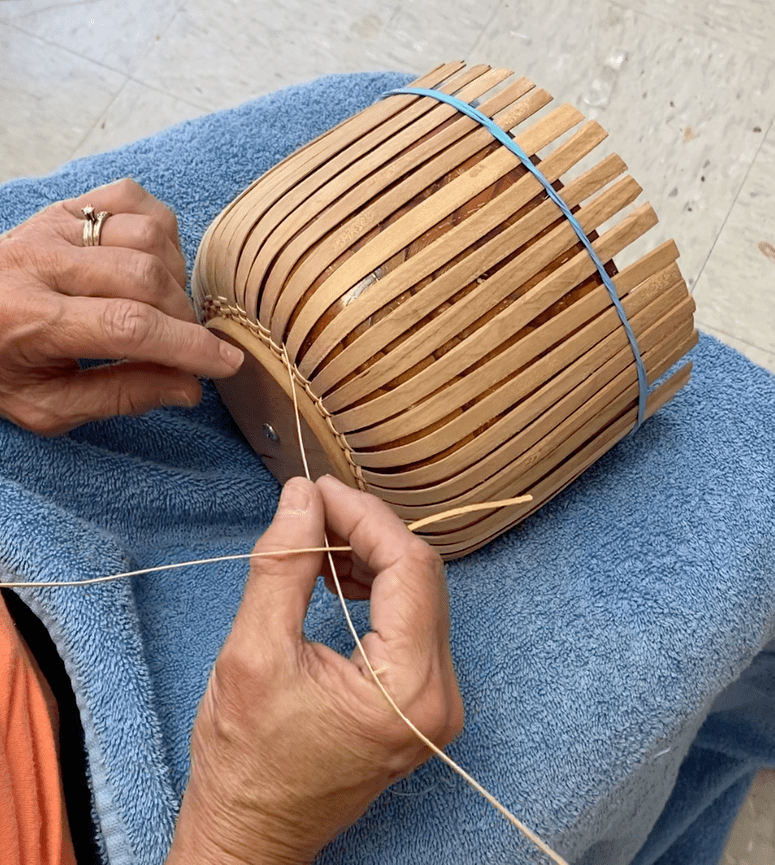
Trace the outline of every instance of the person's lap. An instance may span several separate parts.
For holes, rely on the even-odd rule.
[[[775,390],[772,376],[707,337],[696,350],[693,382],[635,436],[620,444],[556,500],[506,536],[449,567],[454,656],[467,709],[466,730],[450,750],[454,758],[568,858],[586,863],[627,862],[635,855],[668,799],[680,765],[715,698],[745,669],[774,632],[775,594],[772,553]],[[59,439],[46,440],[1,423],[2,569],[26,579],[70,579],[225,553],[245,552],[272,516],[278,487],[236,431],[212,387],[200,407],[91,424]],[[223,562],[87,589],[24,590],[23,597],[46,624],[69,668],[84,722],[100,829],[111,862],[159,862],[188,770],[188,738],[196,705],[242,593],[245,565]],[[49,203],[128,174],[176,210],[189,264],[209,222],[248,182],[300,145],[408,78],[374,74],[325,79],[190,123],[110,154],[74,162],[48,178],[17,181],[0,188],[0,232]],[[430,763],[381,797],[362,821],[322,855],[320,862],[533,861],[531,846],[440,764]],[[688,798],[709,807],[768,755],[750,749],[725,776],[712,760],[718,783],[705,791],[691,754],[674,802],[636,862],[647,865],[701,820],[702,809],[671,822]],[[319,586],[307,619],[307,635],[349,652],[349,642],[337,604]],[[719,751],[750,719],[747,708],[737,706],[709,747],[705,726],[696,747]],[[355,616],[363,630],[368,612],[359,604]],[[739,798],[729,792],[728,817]]]

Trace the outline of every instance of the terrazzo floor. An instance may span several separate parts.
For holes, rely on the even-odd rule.
[[[457,59],[509,66],[601,122],[661,219],[650,246],[673,237],[682,253],[681,268],[697,304],[697,325],[775,372],[775,4],[770,0],[552,0],[449,0],[445,4],[412,0],[131,0],[0,0],[0,180],[45,173],[74,157],[117,147],[170,125],[321,74],[356,70],[401,69],[420,73],[445,60]],[[775,864],[775,774],[762,775],[744,808],[723,865]]]

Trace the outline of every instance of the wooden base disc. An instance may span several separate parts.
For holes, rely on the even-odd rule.
[[[245,352],[245,362],[233,377],[216,381],[215,385],[223,401],[248,441],[272,474],[282,483],[295,476],[305,476],[305,470],[300,450],[289,373],[283,361],[258,337],[234,320],[216,317],[207,322],[208,329]],[[296,394],[307,461],[312,480],[329,473],[355,489],[361,486],[333,431],[304,389],[297,383]]]

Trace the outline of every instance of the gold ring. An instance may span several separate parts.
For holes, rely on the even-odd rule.
[[[103,226],[108,217],[112,215],[109,211],[102,211],[95,214],[95,210],[90,204],[81,209],[84,216],[83,237],[83,245],[86,247],[99,246]]]

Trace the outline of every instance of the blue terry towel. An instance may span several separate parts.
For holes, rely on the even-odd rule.
[[[705,336],[695,351],[693,381],[676,399],[525,524],[449,568],[454,654],[467,711],[466,729],[449,753],[572,863],[625,865],[638,854],[637,865],[710,865],[718,855],[731,817],[756,766],[775,762],[771,655],[760,651],[775,634],[775,440],[775,379],[730,349]],[[200,407],[90,424],[62,438],[43,439],[0,421],[0,571],[6,579],[65,580],[248,550],[272,516],[279,488],[238,433],[211,386]],[[23,589],[19,594],[48,627],[72,680],[85,732],[98,835],[105,860],[114,865],[158,865],[164,860],[187,775],[189,730],[211,666],[239,602],[247,565],[234,562],[189,568],[80,589]],[[248,183],[298,146],[407,80],[403,74],[364,74],[323,78],[181,126],[117,151],[71,163],[47,178],[15,181],[0,188],[0,232],[49,203],[128,174],[176,210],[189,263],[210,220]],[[359,823],[322,853],[319,863],[449,863],[529,863],[545,861],[512,827],[436,760],[384,793]],[[307,635],[346,652],[352,648],[336,601],[319,585],[309,609]],[[367,606],[352,604],[359,628],[367,628]]]

